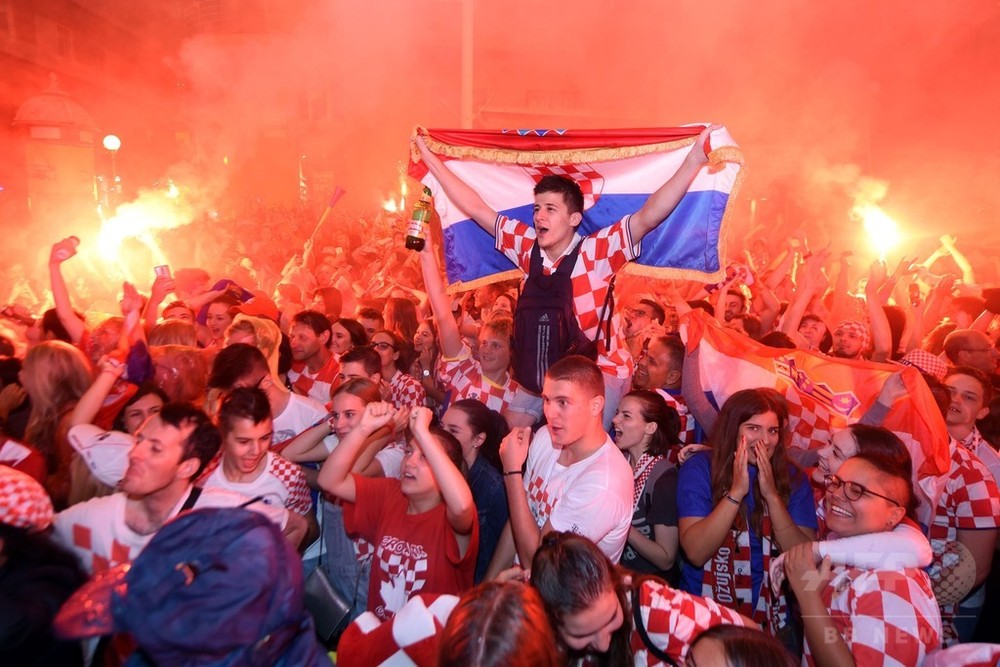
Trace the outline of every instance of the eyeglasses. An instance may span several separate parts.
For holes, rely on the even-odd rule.
[[[633,308],[629,308],[625,310],[632,318],[643,317],[652,318],[652,314],[646,311],[638,309]]]
[[[855,482],[845,481],[833,474],[824,476],[824,482],[825,486],[828,490],[835,491],[843,487],[845,496],[848,500],[855,501],[859,500],[864,495],[869,495],[883,499],[893,504],[898,507],[902,507],[901,503],[884,495],[871,491],[862,485]]]
[[[387,342],[372,342],[371,347],[380,351],[385,351],[391,349],[396,350],[395,346],[391,343]]]

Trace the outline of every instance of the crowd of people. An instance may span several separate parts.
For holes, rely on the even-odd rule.
[[[860,272],[849,255],[809,246],[807,235],[749,240],[720,284],[618,277],[614,313],[597,313],[613,278],[642,251],[642,237],[665,220],[707,159],[702,149],[709,127],[671,178],[636,212],[589,236],[577,235],[584,199],[572,179],[548,175],[536,185],[532,226],[497,213],[418,141],[421,156],[453,202],[496,239],[496,248],[525,273],[525,279],[448,294],[433,235],[419,253],[405,249],[401,227],[384,216],[349,227],[331,224],[308,236],[309,220],[272,234],[270,223],[234,239],[205,224],[220,250],[205,267],[150,271],[145,285],[123,284],[117,312],[94,313],[96,303],[63,276],[73,254],[56,242],[48,261],[50,302],[21,295],[3,310],[0,368],[0,648],[2,664],[163,664],[209,654],[223,664],[350,664],[498,665],[502,664],[875,665],[997,664],[1000,646],[988,645],[1000,602],[996,556],[1000,516],[999,289],[976,282],[974,268],[949,235],[926,261],[905,256],[891,272],[878,260]],[[948,443],[948,469],[928,480],[901,435],[881,426],[892,406],[910,399],[900,373],[891,375],[862,419],[808,450],[791,445],[789,404],[775,386],[743,386],[717,407],[705,399],[696,352],[685,345],[686,327],[696,318],[755,345],[801,350],[845,363],[915,366],[935,398]],[[557,359],[533,369],[523,356],[538,349],[524,334],[533,280],[555,276],[565,259],[572,335],[597,343],[595,347],[563,345]],[[333,598],[346,610],[329,628],[325,617]],[[286,252],[294,231],[308,239],[299,253]],[[165,234],[165,250],[193,229]]]

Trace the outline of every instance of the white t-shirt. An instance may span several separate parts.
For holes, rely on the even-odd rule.
[[[125,524],[125,515],[127,495],[123,493],[116,493],[74,505],[55,515],[53,526],[55,539],[75,553],[88,573],[95,574],[112,568],[120,564],[133,562],[156,532],[144,535],[135,532]],[[228,507],[238,507],[250,499],[243,495],[222,489],[203,489],[193,508]],[[260,513],[284,529],[287,523],[288,511],[280,506],[272,506],[257,501],[246,508]],[[190,493],[190,487],[182,496],[169,515],[171,519],[179,513]]]
[[[300,467],[275,453],[267,451],[265,467],[255,480],[247,482],[234,482],[226,478],[221,461],[211,472],[201,485],[205,488],[221,488],[241,494],[248,498],[262,497],[262,502],[270,506],[284,507],[301,515],[306,515],[313,508],[309,488]]]
[[[628,462],[607,436],[601,448],[589,457],[566,467],[557,462],[561,451],[553,446],[547,426],[540,428],[530,444],[524,481],[529,507],[540,529],[548,520],[555,530],[573,532],[589,538],[614,562],[618,562],[625,547],[633,511],[633,475]]]
[[[283,411],[278,415],[273,416],[273,426],[274,432],[272,442],[273,447],[293,438],[304,431],[325,420],[328,414],[324,406],[314,399],[293,393],[289,395],[290,400]],[[323,443],[328,453],[332,452],[337,443],[336,437],[331,435],[324,438]]]

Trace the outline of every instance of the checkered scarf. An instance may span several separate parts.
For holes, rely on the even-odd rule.
[[[663,460],[664,456],[655,456],[645,453],[640,456],[633,471],[634,481],[633,508],[633,513],[638,509],[644,487],[657,463]]]
[[[786,631],[788,624],[788,603],[783,593],[773,593],[770,584],[770,566],[772,558],[778,556],[778,548],[774,541],[770,518],[765,505],[762,519],[761,532],[763,559],[763,579],[756,607],[753,603],[750,535],[745,507],[741,508],[744,513],[744,529],[731,528],[716,554],[704,564],[701,595],[733,609],[761,624],[775,637]]]

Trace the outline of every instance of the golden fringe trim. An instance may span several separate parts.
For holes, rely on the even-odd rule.
[[[565,151],[545,151],[523,152],[504,149],[487,149],[455,147],[431,139],[425,128],[418,126],[413,131],[410,144],[410,158],[415,163],[422,160],[414,139],[419,134],[423,137],[429,149],[436,154],[457,158],[471,158],[503,164],[571,163],[608,161],[672,150],[693,144],[697,137],[651,145],[610,149],[592,149]],[[740,148],[732,144],[712,150],[708,157],[710,170],[720,170],[725,163],[738,164],[739,168],[728,198],[719,233],[720,268],[712,273],[691,269],[652,267],[630,262],[622,269],[622,273],[657,279],[690,280],[709,283],[720,281],[725,275],[725,268],[729,263],[726,255],[735,209],[734,205],[747,175],[746,160]],[[451,283],[445,288],[448,294],[477,289],[482,286],[506,280],[523,278],[523,273],[517,268],[471,281]]]
[[[447,294],[451,295],[460,292],[470,291],[486,285],[502,281],[515,279],[520,280],[526,275],[519,269],[513,269],[493,274],[466,282],[460,281],[448,284],[445,290]]]

